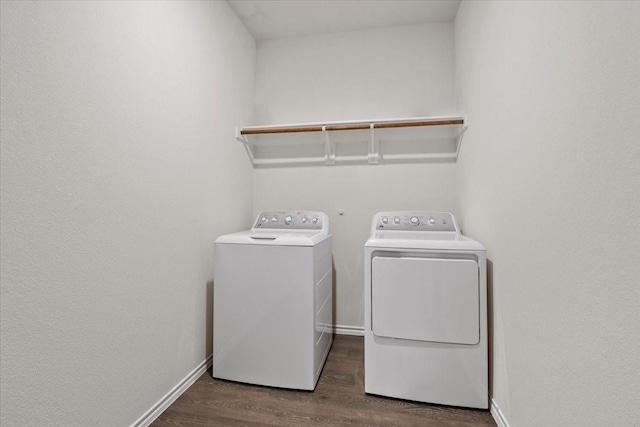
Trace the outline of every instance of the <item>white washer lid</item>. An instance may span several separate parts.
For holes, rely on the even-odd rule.
[[[257,245],[288,246],[314,246],[330,236],[326,231],[292,230],[281,231],[277,230],[247,230],[239,232],[220,236],[215,242],[217,244],[234,244]]]

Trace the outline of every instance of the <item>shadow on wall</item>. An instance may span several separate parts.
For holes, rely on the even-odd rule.
[[[493,262],[487,258],[486,262],[487,272],[487,323],[488,345],[488,386],[489,394],[493,396],[493,348],[494,350],[493,329],[494,324],[493,317]]]
[[[206,326],[205,330],[206,335],[205,340],[205,355],[209,356],[209,355],[213,353],[213,290],[214,282],[210,281],[206,283]]]

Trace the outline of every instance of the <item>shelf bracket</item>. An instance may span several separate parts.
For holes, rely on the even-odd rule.
[[[253,166],[255,166],[256,162],[253,154],[250,147],[249,146],[249,142],[247,138],[241,134],[240,129],[239,127],[236,127],[236,140],[242,143],[245,148]]]
[[[462,125],[459,133],[456,138],[456,150],[455,159],[457,159],[460,151],[461,143],[463,138],[463,134],[465,133],[468,128],[468,124],[466,118],[465,118]]]
[[[322,131],[325,137],[325,165],[336,165],[335,147],[335,143],[331,139],[329,133],[326,128],[326,126],[322,126]]]
[[[370,123],[370,137],[368,151],[368,164],[379,164],[379,142],[375,139],[374,128],[374,123]]]

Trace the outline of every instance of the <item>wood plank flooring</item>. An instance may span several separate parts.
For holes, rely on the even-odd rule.
[[[446,406],[425,404],[364,394],[364,343],[361,337],[337,335],[315,391],[296,391],[241,384],[212,378],[210,370],[204,374],[153,423],[153,427],[172,426],[433,426],[464,427],[497,426],[488,411],[455,408]]]

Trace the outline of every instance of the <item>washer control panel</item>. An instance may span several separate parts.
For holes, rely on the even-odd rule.
[[[376,215],[374,219],[375,228],[378,230],[409,231],[443,231],[458,232],[456,224],[452,214],[445,212],[411,211],[399,211],[397,212],[381,212]]]
[[[254,225],[254,229],[297,229],[320,230],[323,228],[323,219],[324,215],[320,212],[300,211],[266,211],[259,214]]]

